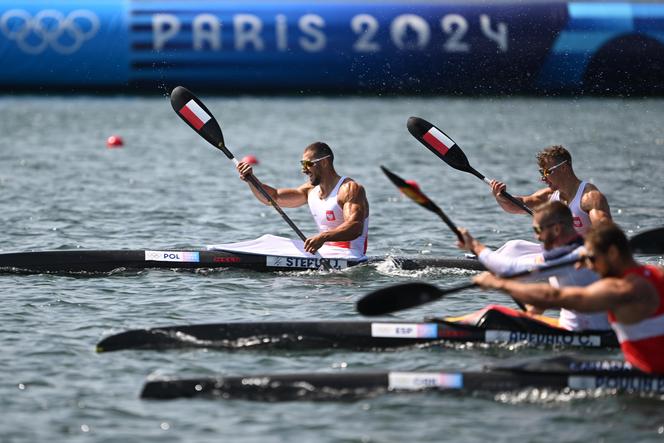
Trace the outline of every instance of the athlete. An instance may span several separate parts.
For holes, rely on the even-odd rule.
[[[500,278],[485,271],[473,280],[482,287],[503,290],[522,302],[545,309],[557,307],[584,312],[607,310],[610,323],[616,333],[626,360],[636,368],[649,373],[664,373],[664,288],[664,268],[652,265],[643,265],[636,262],[632,255],[627,238],[621,229],[609,221],[592,228],[585,238],[586,261],[602,278],[593,284],[583,287],[571,286],[559,288],[543,283],[526,283]]]
[[[472,237],[466,229],[460,229],[465,243],[457,243],[459,247],[475,254],[483,265],[494,274],[503,275],[510,275],[535,268],[540,264],[549,265],[581,258],[583,248],[583,240],[574,228],[572,214],[569,208],[559,201],[552,201],[535,208],[532,224],[537,238],[541,243],[542,253],[511,256],[505,249],[509,242],[499,250],[493,251]],[[584,330],[605,330],[610,328],[606,312],[583,313],[568,309],[562,309],[556,326],[569,330],[579,331]],[[586,286],[598,280],[598,274],[586,268],[578,269],[571,265],[544,273],[538,274],[539,279],[547,279],[554,287],[577,286]],[[543,310],[528,304],[528,314],[542,314]],[[493,305],[484,309],[478,318],[485,314],[487,309],[496,309],[497,307]],[[509,314],[504,307],[500,307],[504,314]]]
[[[301,161],[302,171],[308,177],[308,181],[297,188],[274,188],[261,183],[262,188],[281,206],[292,208],[308,204],[312,215],[318,227],[319,233],[307,238],[304,244],[304,251],[314,254],[324,245],[344,250],[347,257],[364,258],[367,247],[369,218],[369,206],[363,186],[350,178],[337,174],[334,167],[334,154],[329,146],[322,142],[315,142],[305,148]],[[252,172],[251,164],[241,162],[236,166],[241,179],[245,181]],[[267,205],[271,204],[262,194],[249,183],[250,188],[258,200]]]
[[[579,179],[573,171],[571,154],[563,146],[555,145],[546,148],[537,154],[537,161],[542,181],[548,186],[528,196],[515,197],[531,209],[536,207],[547,201],[561,201],[570,207],[574,218],[574,227],[579,234],[583,236],[594,225],[603,221],[611,221],[610,209],[606,198],[595,185]],[[524,213],[523,209],[517,206],[501,195],[506,189],[506,184],[492,179],[490,184],[492,192],[498,203],[508,213]]]

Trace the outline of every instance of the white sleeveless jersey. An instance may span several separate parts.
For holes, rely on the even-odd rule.
[[[584,236],[588,232],[591,227],[591,221],[587,212],[584,211],[581,207],[581,199],[587,182],[583,181],[582,180],[573,199],[569,202],[568,206],[571,211],[573,216],[574,228],[579,235]],[[557,189],[550,197],[550,201],[560,201],[560,193]]]
[[[563,308],[560,308],[559,326],[566,329],[575,331],[588,330],[606,330],[610,329],[607,312],[583,313]],[[550,284],[555,287],[560,288],[568,286],[587,286],[598,280],[599,276],[593,271],[586,268],[576,269],[571,266],[560,269],[552,276],[548,278]],[[562,248],[557,255],[549,256],[549,253],[555,253],[558,248],[544,253],[545,262],[547,265],[578,258],[584,250],[584,246],[580,246],[567,253]]]
[[[311,213],[320,233],[326,231],[336,228],[344,222],[343,211],[339,205],[337,200],[339,189],[347,178],[344,175],[325,199],[320,199],[320,186],[318,185],[309,191],[308,198],[308,202]],[[332,247],[348,250],[348,257],[359,258],[364,257],[366,252],[368,241],[368,228],[369,222],[368,217],[364,220],[362,234],[353,240],[349,241],[336,241],[326,242],[325,246]]]

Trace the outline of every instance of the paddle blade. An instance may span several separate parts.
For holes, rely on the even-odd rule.
[[[437,205],[430,200],[427,196],[423,194],[419,188],[403,179],[389,170],[385,167],[381,165],[381,169],[391,182],[405,195],[412,200],[424,207],[432,211],[437,213],[439,209]]]
[[[471,167],[465,154],[453,140],[442,131],[427,121],[418,117],[410,117],[407,123],[407,127],[410,133],[428,149],[445,162],[452,167],[458,170],[471,173],[479,178],[483,180],[484,176]]]
[[[185,88],[181,86],[177,86],[171,93],[170,101],[172,106],[175,111],[187,124],[212,145],[223,151],[226,156],[230,159],[234,158],[233,154],[225,147],[222,131],[217,121],[209,110],[195,95]]]
[[[425,283],[419,283],[415,282],[396,285],[374,291],[366,295],[359,300],[356,305],[356,309],[360,314],[368,316],[374,316],[386,314],[418,306],[441,298],[443,294],[439,289],[432,285]]]
[[[660,227],[640,233],[631,238],[629,242],[633,252],[648,254],[660,254],[664,253],[664,227]]]

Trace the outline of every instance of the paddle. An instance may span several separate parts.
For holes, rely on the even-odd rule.
[[[639,233],[630,239],[630,245],[633,251],[637,253],[652,254],[660,254],[664,252],[664,226]]]
[[[435,301],[442,298],[446,295],[475,287],[477,283],[471,282],[445,289],[440,289],[433,285],[420,282],[413,282],[391,286],[374,291],[361,298],[356,305],[357,310],[361,315],[372,316],[382,315],[418,306]],[[510,275],[502,278],[516,278],[549,271],[555,269],[572,265],[583,259],[578,257],[577,259],[564,261],[547,266],[538,267]],[[514,300],[517,305],[525,312],[525,307],[521,302]]]
[[[221,151],[237,166],[239,162],[234,156],[225,144],[222,131],[219,124],[207,107],[192,93],[182,86],[177,86],[172,90],[170,101],[174,110],[182,119],[186,123],[208,142]],[[263,188],[257,178],[253,175],[249,175],[247,179],[269,202],[295,232],[302,241],[307,241],[305,236],[270,195]],[[329,262],[321,261],[322,265],[325,270],[330,270]],[[320,258],[320,254],[315,254]]]
[[[441,289],[429,284],[416,282],[395,285],[372,292],[364,296],[356,304],[357,311],[363,315],[372,316],[381,315],[418,306],[438,300],[449,294],[477,286],[472,282],[454,287]],[[664,253],[664,226],[639,233],[629,240],[633,252],[659,254]],[[538,267],[511,275],[502,278],[516,278],[545,272],[574,264],[583,259],[579,258],[561,262],[546,266]],[[524,306],[515,300],[520,307]]]
[[[422,192],[417,185],[408,182],[381,165],[382,170],[394,185],[398,187],[402,193],[423,207],[437,214],[444,222],[456,235],[460,242],[463,243],[463,237],[456,226],[439,207]]]
[[[411,134],[433,153],[452,167],[458,170],[472,174],[481,180],[490,185],[490,180],[473,168],[470,164],[465,154],[460,148],[452,139],[439,129],[425,120],[417,117],[409,117],[407,124],[407,128]],[[508,193],[504,191],[500,194],[511,202],[522,209],[529,214],[533,214],[532,210],[526,206],[523,202],[517,199]]]

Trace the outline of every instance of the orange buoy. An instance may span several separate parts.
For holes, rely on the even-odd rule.
[[[247,163],[251,165],[258,165],[259,163],[258,159],[253,155],[247,155],[241,159],[241,162],[243,162]]]
[[[122,137],[121,137],[117,135],[113,135],[108,137],[106,143],[108,148],[117,148],[123,146],[124,143]]]

